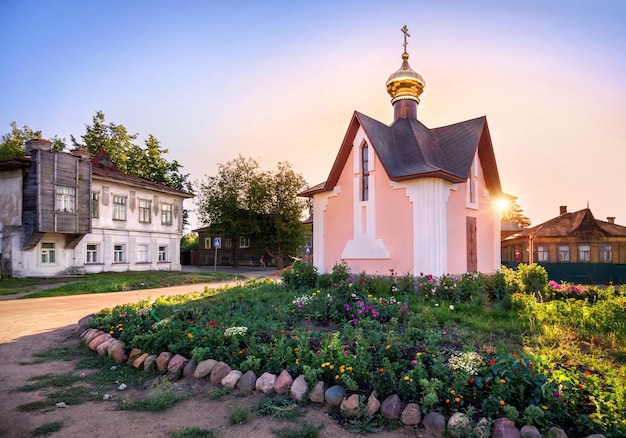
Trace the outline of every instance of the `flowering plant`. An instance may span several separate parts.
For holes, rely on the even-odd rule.
[[[461,371],[465,372],[470,375],[477,374],[480,367],[484,364],[482,356],[475,352],[466,352],[462,353],[453,353],[450,358],[448,362],[448,368],[452,371]]]

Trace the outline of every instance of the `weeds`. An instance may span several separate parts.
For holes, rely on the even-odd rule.
[[[272,430],[277,438],[315,438],[319,437],[320,432],[324,425],[315,426],[304,422],[299,429],[295,429],[288,427],[282,429],[276,430]]]
[[[227,417],[230,423],[234,425],[247,424],[252,420],[252,412],[250,408],[240,406],[235,403],[229,403],[227,406]]]
[[[302,415],[302,411],[296,401],[292,399],[276,398],[263,398],[256,404],[256,417],[259,418],[270,415],[270,420],[278,419],[291,421],[294,420]]]
[[[195,426],[193,427],[188,427],[178,432],[175,431],[171,432],[172,438],[217,438],[218,436],[214,430],[210,429],[203,429]]]
[[[144,399],[129,403],[121,400],[118,404],[118,409],[123,410],[148,411],[164,411],[174,406],[181,401],[188,397],[178,396],[176,393],[178,385],[169,381],[166,377],[162,377],[162,378],[154,382],[149,396]]]
[[[41,436],[47,436],[62,429],[64,425],[63,422],[53,422],[49,423],[46,423],[32,431],[32,437]]]

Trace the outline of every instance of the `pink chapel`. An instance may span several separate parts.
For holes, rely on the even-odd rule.
[[[320,273],[330,272],[335,264],[346,262],[354,273],[387,274],[392,268],[397,274],[428,275],[459,274],[476,271],[487,273],[500,269],[500,212],[497,199],[503,194],[486,117],[481,117],[433,129],[427,127],[417,119],[417,109],[425,84],[423,77],[411,68],[407,51],[408,30],[404,25],[404,50],[401,68],[390,76],[385,84],[393,105],[394,120],[390,126],[358,112],[354,113],[327,180],[302,192],[300,196],[313,198],[313,263]]]

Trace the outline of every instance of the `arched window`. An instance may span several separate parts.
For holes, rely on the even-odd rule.
[[[369,180],[368,182],[369,174],[369,158],[368,147],[367,143],[364,143],[361,148],[361,201],[367,201],[369,197]]]

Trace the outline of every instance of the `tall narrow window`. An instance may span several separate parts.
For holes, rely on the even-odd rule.
[[[148,263],[149,261],[149,252],[148,245],[143,244],[139,244],[137,248],[137,262],[140,263]]]
[[[56,262],[55,251],[55,243],[47,243],[45,242],[41,244],[41,264],[52,264]]]
[[[55,186],[55,193],[56,195],[55,200],[56,204],[55,209],[59,212],[63,212],[74,213],[76,210],[76,187],[59,186]]]
[[[537,248],[537,261],[542,262],[548,262],[549,260],[549,249],[548,245],[538,245]]]
[[[113,220],[120,220],[122,221],[126,220],[126,197],[118,196],[113,196]]]
[[[161,207],[161,221],[163,225],[171,225],[172,223],[172,205],[170,204],[162,204]]]
[[[139,200],[139,211],[138,209],[139,217],[139,222],[148,223],[150,223],[151,215],[151,205],[150,201],[146,200]]]
[[[579,262],[589,262],[590,260],[590,245],[588,244],[581,244],[578,246],[579,250]]]
[[[86,255],[85,262],[88,263],[98,263],[98,245],[96,244],[87,244],[86,247]]]
[[[114,245],[114,260],[112,260],[116,263],[121,263],[125,261],[124,245]]]
[[[561,262],[569,262],[570,260],[570,252],[569,245],[559,245],[558,250],[558,261]]]
[[[99,192],[92,192],[91,197],[90,212],[91,210],[91,218],[98,218],[99,216]]]
[[[369,157],[368,146],[365,142],[361,148],[361,201],[367,201],[369,198]]]
[[[603,262],[612,262],[612,244],[600,244],[600,261]]]
[[[158,261],[160,262],[164,262],[168,261],[167,255],[168,251],[168,250],[167,246],[159,246],[158,249]]]

